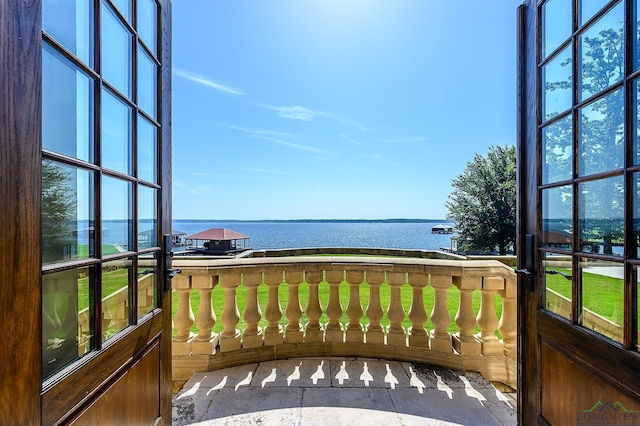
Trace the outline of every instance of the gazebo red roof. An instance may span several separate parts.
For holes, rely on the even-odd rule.
[[[212,228],[187,237],[188,239],[197,240],[223,241],[243,239],[249,239],[250,237],[237,232],[222,228]]]

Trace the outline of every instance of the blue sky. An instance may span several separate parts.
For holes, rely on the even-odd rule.
[[[444,218],[451,179],[462,172],[475,153],[485,154],[490,145],[515,144],[516,110],[516,9],[521,0],[268,0],[213,1],[209,0],[178,0],[173,3],[173,219],[305,219]]]

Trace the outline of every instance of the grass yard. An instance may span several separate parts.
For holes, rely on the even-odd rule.
[[[583,307],[617,324],[622,325],[624,321],[624,281],[620,279],[592,273],[583,272]],[[559,274],[553,275],[546,274],[546,287],[572,300],[572,281],[565,278]],[[561,268],[550,268],[569,275],[572,273],[571,269]]]
[[[117,269],[117,270],[106,272],[102,275],[103,298],[114,293],[124,287],[128,287],[128,269]],[[78,279],[78,310],[80,311],[88,307],[89,295],[89,280],[88,276]]]
[[[112,244],[102,244],[102,255],[107,255],[116,254],[120,252],[116,246]],[[85,259],[89,257],[88,250],[88,245],[84,244],[80,244],[77,248],[78,252],[77,256],[81,259]]]
[[[456,287],[452,287],[446,291],[448,308],[451,319],[448,331],[452,333],[458,331],[455,318],[459,303],[459,291]],[[212,302],[217,321],[213,329],[217,333],[222,331],[223,327],[220,321],[224,304],[224,290],[218,286],[212,291]],[[411,323],[408,316],[412,298],[412,288],[406,283],[401,289],[401,298],[406,317],[402,324],[405,327],[410,327]],[[239,286],[236,293],[236,297],[240,318],[237,328],[243,330],[245,326],[243,315],[246,304],[247,289],[243,286]],[[385,313],[381,321],[382,326],[388,325],[389,321],[386,315],[390,297],[390,286],[383,284],[380,288],[380,296],[383,309]],[[287,284],[280,284],[279,289],[280,304],[283,314],[279,324],[285,325],[288,321],[285,314],[288,297],[288,288]],[[369,301],[369,286],[366,282],[360,286],[360,298],[363,311],[362,324],[370,323],[365,312]],[[329,283],[321,282],[319,286],[319,295],[321,306],[325,311],[329,298]],[[433,306],[435,290],[431,287],[426,287],[424,291],[424,303],[429,317]],[[339,286],[340,301],[343,311],[346,311],[349,299],[349,285],[344,282]],[[266,307],[268,296],[268,289],[266,285],[261,285],[258,289],[258,299],[263,316]],[[309,297],[309,284],[302,282],[299,287],[300,300],[303,311],[307,305]],[[196,317],[199,309],[200,292],[191,290],[191,305]],[[480,291],[473,291],[473,305],[474,311],[477,315],[480,305]],[[496,295],[494,299],[496,312],[499,319],[502,309],[502,299]],[[177,307],[177,292],[172,294],[172,310],[174,317]],[[344,312],[339,322],[348,324],[348,318]],[[320,323],[328,323],[328,318],[324,312],[320,319]],[[429,318],[424,327],[430,330],[434,328]],[[300,323],[307,324],[307,318],[304,311]],[[259,322],[260,327],[265,327],[268,323],[264,319]],[[198,333],[195,323],[192,328],[193,332]],[[473,332],[479,332],[478,328]]]

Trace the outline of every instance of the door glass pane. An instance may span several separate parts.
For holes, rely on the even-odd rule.
[[[138,106],[153,118],[156,118],[156,105],[157,81],[156,77],[157,73],[156,65],[143,49],[139,47],[138,52]]]
[[[633,274],[634,280],[636,287],[636,334],[637,338],[636,345],[636,349],[640,351],[640,280],[639,267],[634,265],[633,270]]]
[[[572,0],[548,0],[542,7],[542,25],[543,29],[542,36],[542,57],[545,58],[548,56],[571,36],[572,32],[572,20],[571,16],[572,10],[571,6]]]
[[[579,160],[579,175],[583,176],[624,167],[624,115],[623,90],[619,89],[580,109],[581,120],[580,127]]]
[[[131,108],[113,95],[107,90],[102,90],[102,125],[101,129],[102,143],[102,165],[107,168],[127,174],[131,174],[132,170],[132,166],[131,115]]]
[[[637,70],[640,66],[640,22],[638,18],[638,11],[640,8],[640,0],[636,0],[634,4],[632,15],[632,23],[633,21],[632,30],[635,28],[635,33],[632,37],[632,46],[633,56],[634,70]]]
[[[85,0],[44,0],[42,4],[42,10],[43,30],[86,64],[93,67],[93,39],[94,33],[93,24],[93,2]]]
[[[619,256],[623,256],[624,252],[623,240],[624,236],[623,216],[624,218],[623,205],[624,199],[623,195],[624,187],[623,176],[613,177],[579,184],[579,206],[578,210],[580,223],[580,251],[585,252]]]
[[[636,257],[640,258],[640,173],[633,173],[633,187],[635,190],[633,196],[633,233],[634,231],[633,240],[635,245],[635,249]]]
[[[125,328],[129,325],[129,306],[131,305],[129,287],[132,280],[132,260],[127,258],[102,263],[102,323],[103,331],[102,341],[106,340]]]
[[[157,254],[153,253],[149,253],[140,256],[138,263],[138,276],[137,280],[138,302],[138,308],[137,312],[139,318],[151,311],[157,306]]]
[[[120,252],[133,250],[133,245],[132,230],[133,226],[132,211],[132,186],[131,182],[107,176],[103,176],[102,183],[102,222],[103,256]]]
[[[572,265],[571,256],[567,255],[559,255],[545,252],[542,264],[543,266],[543,281],[545,290],[544,295],[544,308],[567,319],[571,319],[572,313]]]
[[[93,257],[95,252],[94,235],[94,224],[93,195],[94,191],[93,176],[91,172],[45,159],[42,164],[42,256],[43,264],[48,264],[63,261]]]
[[[582,26],[607,4],[611,0],[581,0],[579,6],[580,25]]]
[[[583,258],[579,263],[579,270],[582,282],[582,308],[580,322],[583,326],[594,330],[619,342],[623,342],[624,308],[624,268],[622,264],[613,262]]]
[[[102,42],[101,46],[102,52],[102,76],[106,80],[122,93],[129,98],[131,97],[132,41],[132,37],[129,31],[120,21],[108,5],[103,3],[102,14]]]
[[[137,31],[140,37],[153,54],[157,56],[157,8],[155,0],[137,0]]]
[[[542,223],[543,227],[542,240],[542,246],[570,251],[572,250],[572,234],[573,230],[572,213],[572,190],[570,185],[542,190],[542,204],[543,212]]]
[[[139,249],[154,247],[158,245],[157,240],[157,190],[142,185],[138,185],[138,230],[139,234],[138,239]]]
[[[157,138],[156,140],[157,131],[155,126],[141,116],[138,116],[138,178],[153,183],[157,183]]]
[[[623,3],[621,2],[589,28],[579,37],[580,55],[580,100],[585,99],[603,90],[621,79],[624,74],[624,35],[623,31],[624,15]]]
[[[634,80],[632,84],[632,96],[634,97],[631,102],[633,106],[631,111],[635,111],[631,114],[634,122],[633,139],[633,149],[631,161],[633,161],[633,164],[640,164],[640,80]]]
[[[568,46],[542,68],[542,84],[544,88],[544,93],[542,109],[543,109],[543,120],[545,121],[569,109],[572,104],[572,71],[571,46]]]
[[[43,378],[48,378],[85,354],[90,351],[93,332],[91,325],[89,306],[90,280],[90,268],[83,268],[43,275],[42,280],[42,356]]]
[[[110,0],[117,8],[118,10],[124,17],[128,22],[131,22],[131,11],[132,7],[131,4],[131,0]]]
[[[543,184],[556,182],[571,179],[573,175],[572,122],[571,114],[542,129],[543,131],[543,161],[542,182]]]
[[[42,83],[42,141],[44,149],[56,152],[71,157],[90,162],[94,162],[93,149],[93,80],[74,65],[59,54],[50,46],[44,43],[42,61],[43,68]]]

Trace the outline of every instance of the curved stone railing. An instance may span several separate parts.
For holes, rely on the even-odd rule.
[[[129,288],[125,286],[102,299],[102,318],[103,338],[109,327],[114,326],[118,329],[124,328],[128,324]],[[140,316],[154,308],[155,300],[155,285],[154,274],[149,273],[141,276],[138,280],[137,286],[138,296],[138,315]],[[78,352],[80,357],[87,352],[91,336],[89,311],[87,307],[78,312]]]
[[[186,380],[195,372],[275,359],[309,356],[363,356],[433,364],[456,369],[479,371],[488,379],[516,387],[516,278],[514,270],[495,260],[457,260],[339,256],[304,256],[231,259],[174,259],[173,266],[182,269],[182,274],[173,277],[173,289],[177,296],[177,309],[174,317],[173,360],[173,378],[176,383]],[[218,286],[224,291],[216,297],[224,298],[222,312],[213,312],[212,293]],[[302,306],[299,290],[301,284],[308,286],[307,306]],[[242,288],[246,298],[243,313],[238,308],[238,290]],[[411,303],[408,311],[403,307],[402,292],[410,292]],[[328,297],[323,307],[319,292],[320,287],[328,288]],[[267,303],[260,307],[258,290],[267,292]],[[192,306],[191,295],[198,292],[199,306]],[[433,298],[424,298],[427,287],[433,288]],[[456,315],[450,315],[448,303],[455,303]],[[494,297],[499,297],[500,318],[496,312]],[[381,294],[389,294],[388,304],[383,306]],[[475,312],[473,298],[480,298],[480,306]],[[219,333],[214,332],[218,319],[223,326]],[[237,326],[242,317],[245,326],[241,333]],[[366,313],[368,324],[362,324]],[[425,300],[432,300],[431,305],[425,305]],[[405,319],[411,324],[403,327]]]

